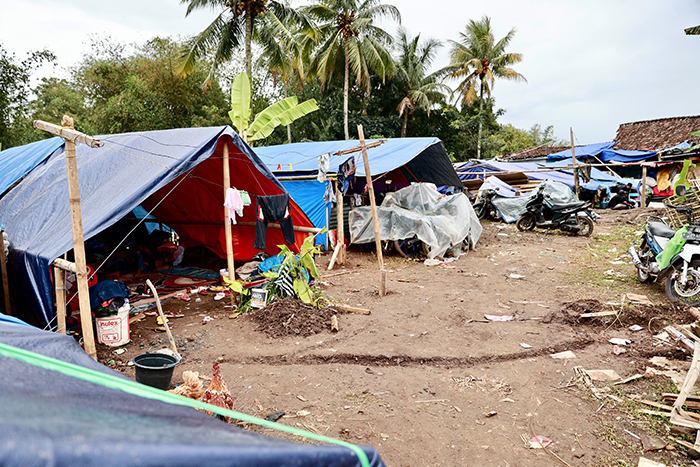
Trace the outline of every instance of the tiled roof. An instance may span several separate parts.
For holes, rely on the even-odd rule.
[[[671,147],[686,141],[692,144],[699,142],[700,138],[689,135],[691,131],[700,131],[700,116],[685,116],[626,123],[620,125],[614,140],[618,143],[614,149],[633,150],[648,150],[653,151]]]
[[[554,153],[564,150],[569,148],[569,146],[562,146],[550,147],[542,146],[540,147],[528,148],[512,154],[504,156],[501,156],[501,159],[506,160],[521,160],[538,158],[542,158]]]

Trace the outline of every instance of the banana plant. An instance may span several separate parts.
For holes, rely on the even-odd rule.
[[[243,72],[237,75],[231,86],[231,109],[229,117],[242,138],[247,142],[251,142],[266,138],[280,125],[288,125],[292,122],[318,109],[318,105],[315,98],[299,103],[296,96],[286,98],[271,105],[259,113],[250,124],[251,112],[251,87],[247,73]]]

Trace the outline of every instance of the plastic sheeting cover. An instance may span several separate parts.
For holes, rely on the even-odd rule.
[[[482,232],[482,227],[474,210],[465,194],[442,196],[435,190],[423,184],[415,184],[387,195],[378,210],[380,239],[394,241],[416,236],[429,247],[429,259],[444,255],[452,246],[458,255],[462,240],[469,239],[471,249],[475,246]],[[375,241],[371,208],[363,205],[352,210],[349,217],[349,225],[352,243],[369,243]]]
[[[520,216],[526,212],[526,208],[527,202],[536,194],[536,190],[527,195],[510,198],[495,196],[492,201],[499,211],[505,222],[510,223],[515,222]],[[553,204],[562,204],[576,202],[578,199],[572,190],[565,184],[553,181],[545,180],[539,185],[538,189],[544,190],[544,193],[549,196],[549,201]]]
[[[360,467],[358,457],[346,447],[291,442],[246,431],[191,408],[143,398],[118,390],[98,385],[6,357],[0,357],[0,431],[2,438],[0,445],[0,464],[5,465],[40,466],[164,466],[269,467],[292,466],[325,467]],[[123,376],[91,359],[72,337],[43,331],[30,327],[0,322],[0,342],[108,374]],[[377,451],[368,446],[363,446],[372,467],[380,467],[384,465]]]

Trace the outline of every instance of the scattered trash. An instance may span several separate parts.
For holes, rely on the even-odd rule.
[[[159,325],[163,325],[164,323],[163,319],[159,316],[156,319],[157,324]],[[166,316],[165,318],[165,322],[169,322],[168,318]]]
[[[524,279],[525,277],[526,276],[518,274],[512,273],[507,276],[507,277],[511,279]]]
[[[666,464],[661,463],[654,461],[641,457],[639,459],[638,467],[665,467]]]
[[[595,381],[616,381],[622,378],[613,370],[585,370],[585,371],[591,379]]]
[[[648,298],[646,295],[643,295],[631,293],[627,293],[626,298],[631,302],[636,304],[647,305],[653,305],[653,304]]]
[[[306,410],[300,410],[302,411],[297,411],[296,414],[297,417],[305,417],[311,414],[311,412]]]
[[[548,446],[548,445],[552,443],[552,440],[542,436],[535,436],[528,441],[531,449],[541,449]]]
[[[631,326],[628,329],[631,331],[636,332],[640,331],[644,329],[642,326],[636,324]]]
[[[621,354],[626,352],[626,349],[617,345],[614,345],[613,349],[613,353],[616,355],[621,355]]]
[[[628,339],[618,338],[613,338],[609,340],[609,343],[615,345],[619,345],[624,346],[629,344],[632,342]]]
[[[490,315],[486,314],[488,315],[484,315],[486,319],[490,321],[501,322],[505,322],[510,321],[514,319],[514,316],[508,315]]]
[[[110,360],[106,363],[108,364],[106,365],[111,367],[116,365],[116,364],[115,360]]]
[[[129,366],[133,366],[134,365],[133,360],[132,362],[131,360],[127,362],[128,367]]]
[[[519,344],[522,348],[527,349],[531,349],[533,346],[529,344],[525,343],[521,343]]]
[[[665,449],[668,444],[667,442],[657,436],[649,435],[643,433],[640,437],[641,439],[642,445],[645,452],[654,451]]]
[[[497,415],[497,411],[491,411],[485,414],[486,419],[487,418],[490,418],[495,416]]]
[[[632,376],[620,381],[613,383],[614,386],[619,385],[626,384],[628,383],[644,377],[644,375],[640,374],[636,374]]]
[[[200,297],[197,297],[195,300],[196,303],[198,303],[202,301]]]
[[[384,440],[388,439],[389,437],[390,436],[384,433],[380,433],[380,437]]]
[[[508,234],[499,232],[498,234],[497,232],[497,236],[503,236],[507,237],[509,236]]]
[[[219,292],[214,296],[214,300],[217,301],[218,301],[224,298],[225,297],[225,293],[223,292]]]
[[[202,324],[206,324],[206,323],[214,320],[215,319],[208,315],[204,317],[202,321]]]
[[[303,402],[307,402],[307,398],[306,400],[303,396],[300,395],[297,395],[296,398]]]
[[[118,349],[117,349],[113,352],[117,355],[121,355],[125,353],[126,351],[126,349],[122,348]]]
[[[275,422],[281,418],[285,415],[285,411],[277,411],[269,414],[264,418],[269,421]]]
[[[175,297],[181,300],[189,302],[190,300],[190,299],[189,295],[185,292],[182,292],[177,294],[176,293]]]
[[[576,355],[571,351],[564,351],[559,353],[551,354],[550,356],[555,359],[571,359],[576,358]]]

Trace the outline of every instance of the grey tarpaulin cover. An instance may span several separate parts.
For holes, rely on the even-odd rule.
[[[527,203],[535,194],[537,190],[534,190],[526,195],[515,197],[507,197],[495,196],[492,200],[505,222],[510,223],[517,221],[520,216],[526,212],[526,207]],[[547,202],[551,204],[563,204],[577,202],[578,199],[571,189],[563,183],[546,180],[539,185],[537,189],[542,189],[548,197]]]
[[[466,195],[462,194],[441,197],[440,193],[424,184],[414,184],[396,192],[387,194],[381,206],[378,206],[379,231],[381,240],[398,240],[411,238],[416,236],[429,247],[429,259],[444,255],[453,246],[455,255],[459,255],[461,242],[468,237],[471,249],[475,246],[483,230],[477,216]],[[369,243],[375,241],[371,208],[363,205],[352,210],[349,216],[349,225],[352,243]]]

